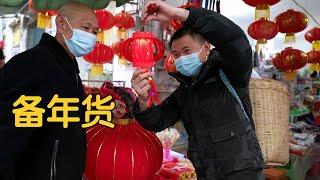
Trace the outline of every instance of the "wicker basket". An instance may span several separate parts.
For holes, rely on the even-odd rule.
[[[255,123],[256,129],[256,133],[263,153],[266,166],[285,165],[289,162],[289,157],[289,97],[287,88],[280,82],[274,80],[268,79],[251,79],[249,87],[250,89],[250,96],[252,105],[253,113],[253,118]]]

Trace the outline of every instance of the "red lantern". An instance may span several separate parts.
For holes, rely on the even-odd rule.
[[[292,10],[294,9],[290,9],[285,12],[278,15],[275,19],[275,21],[279,28],[279,32],[284,33],[286,33],[285,40],[286,43],[290,43],[295,42],[295,33],[297,33],[304,30],[308,25],[308,18],[304,13],[297,11]]]
[[[278,31],[278,27],[274,22],[263,19],[262,19],[252,23],[248,28],[248,33],[253,39],[257,40],[257,45],[263,44],[267,43],[267,40],[269,40],[273,38],[277,35]]]
[[[273,63],[276,68],[281,70],[285,72],[285,78],[288,80],[293,80],[295,77],[297,72],[295,71],[303,67],[307,62],[307,54],[300,50],[294,49],[290,47],[288,48],[287,48],[280,53],[277,54],[273,59]]]
[[[185,9],[190,8],[199,8],[201,7],[200,4],[196,3],[187,2],[189,3],[186,4],[178,7],[181,8]],[[178,30],[179,29],[183,26],[181,22],[177,20],[172,20],[171,19],[170,24],[173,28],[174,30]]]
[[[95,11],[98,21],[98,25],[100,30],[107,30],[113,27],[114,23],[114,18],[112,14],[106,10],[100,9],[102,10],[97,10]]]
[[[119,28],[118,34],[121,40],[122,39],[126,39],[126,29],[134,28],[135,22],[131,14],[127,13],[129,12],[122,11],[122,12],[115,15],[114,18],[115,26]]]
[[[312,50],[314,51],[311,51],[307,53],[308,59],[308,63],[316,64],[320,64],[320,51],[318,51]]]
[[[127,62],[125,58],[124,57],[122,50],[123,50],[122,46],[123,46],[124,41],[122,38],[121,40],[115,43],[115,45],[114,43],[112,47],[115,54],[118,55],[119,59],[119,64],[126,64]]]
[[[172,54],[170,55],[166,58],[164,62],[166,71],[169,72],[175,73],[177,72],[174,61],[174,57]]]
[[[94,64],[92,68],[91,72],[96,75],[98,74],[102,74],[103,70],[103,68],[102,64],[110,62],[113,59],[114,55],[113,49],[103,44],[98,42],[95,46],[92,52],[84,56],[84,59],[89,62]]]
[[[134,33],[132,38],[127,39],[123,44],[122,49],[123,47],[123,54],[125,58],[133,63],[133,67],[145,68],[149,69],[154,66],[155,62],[160,60],[164,55],[164,44],[151,33],[149,32],[138,32]],[[159,100],[157,88],[155,83],[154,80],[150,79],[151,90],[150,93],[149,106],[150,106],[155,102],[157,103],[161,100]]]
[[[87,138],[87,155],[85,177],[89,180],[104,180],[108,179],[119,180],[148,180],[153,179],[156,173],[159,169],[162,163],[163,157],[163,149],[161,143],[154,133],[149,132],[141,127],[139,124],[131,120],[126,119],[118,120],[118,121],[113,129],[101,125],[97,125],[87,130],[86,136]]]
[[[269,19],[270,17],[270,6],[271,6],[281,1],[279,0],[243,0],[244,2],[250,6],[255,7],[256,7],[255,14],[255,19],[258,20],[262,18]]]
[[[319,50],[320,52],[320,28],[318,27],[314,27],[314,28],[308,31],[305,35],[305,39],[311,43],[312,43],[312,46],[314,50]]]

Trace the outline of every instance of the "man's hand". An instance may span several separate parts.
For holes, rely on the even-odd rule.
[[[141,70],[136,70],[133,74],[131,81],[131,85],[132,87],[138,95],[138,99],[140,110],[140,111],[144,111],[148,108],[149,92],[150,88],[151,90],[151,86],[149,82],[148,78],[153,76],[153,73],[148,71],[147,69],[139,69]]]
[[[143,13],[143,20],[144,18],[145,22],[148,22],[152,20],[156,20],[162,22],[167,22],[170,20],[178,20],[182,22],[186,21],[189,15],[189,11],[181,8],[174,7],[161,0],[151,0],[145,5]],[[148,14],[148,7],[152,5],[154,7],[151,9],[156,9],[156,10],[155,14]]]

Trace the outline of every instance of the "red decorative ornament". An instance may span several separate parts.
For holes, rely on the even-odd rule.
[[[175,73],[177,72],[174,61],[174,57],[172,54],[170,55],[165,59],[164,63],[166,71],[169,72]]]
[[[289,47],[284,50],[276,55],[273,59],[273,63],[276,68],[281,70],[285,72],[285,78],[288,80],[293,80],[295,77],[297,72],[295,71],[303,67],[307,62],[307,54],[300,50],[294,49],[290,47]]]
[[[114,53],[112,49],[108,46],[104,45],[103,43],[97,42],[93,50],[93,51],[86,55],[84,57],[85,60],[93,64],[94,64],[91,70],[92,73],[96,75],[101,74],[102,74],[103,70],[103,68],[102,64],[110,62],[113,58],[114,57]]]
[[[127,62],[125,58],[124,57],[123,52],[122,52],[124,48],[122,48],[123,45],[125,41],[122,38],[121,40],[115,43],[115,45],[114,43],[112,47],[115,54],[118,55],[119,59],[119,64],[126,64]]]
[[[122,12],[115,15],[114,18],[115,26],[119,28],[118,35],[120,38],[121,39],[126,39],[126,29],[129,29],[134,27],[135,26],[135,22],[134,19],[131,14],[127,13],[129,12],[122,11]]]
[[[308,25],[308,18],[304,13],[297,11],[292,10],[294,9],[290,9],[285,12],[278,15],[275,19],[275,21],[279,28],[279,32],[284,33],[286,33],[285,40],[286,43],[291,43],[295,42],[295,33],[297,33],[304,30]]]
[[[320,64],[320,51],[316,51],[314,50],[312,51],[311,51],[307,53],[308,59],[308,63],[315,64]]]
[[[318,27],[314,27],[314,28],[308,31],[305,35],[305,39],[311,43],[312,43],[312,46],[314,50],[316,50],[320,51],[320,28]]]
[[[269,19],[270,17],[270,6],[271,6],[281,1],[279,0],[243,0],[244,2],[250,6],[255,7],[256,7],[255,14],[255,19],[258,20],[262,18]]]
[[[114,18],[112,14],[108,11],[103,9],[99,10],[97,10],[95,11],[98,21],[98,25],[100,30],[107,30],[113,27],[114,23]]]
[[[119,180],[148,180],[153,179],[156,173],[159,169],[162,163],[163,157],[163,149],[161,143],[154,133],[149,132],[141,127],[139,124],[131,120],[125,119],[117,121],[114,129],[99,125],[97,125],[88,129],[86,134],[87,140],[87,154],[85,176],[88,180],[104,180],[108,179]]]
[[[133,67],[145,68],[149,69],[154,66],[155,62],[160,60],[164,55],[164,43],[162,42],[158,39],[150,32],[137,32],[133,34],[133,37],[128,39],[124,42],[122,47],[123,51],[122,51],[125,58],[133,63]],[[161,100],[159,100],[157,88],[155,83],[154,80],[150,79],[151,90],[150,93],[149,106],[150,106],[155,102],[157,103]]]
[[[269,40],[273,38],[277,35],[278,31],[278,27],[274,22],[263,19],[256,21],[251,24],[250,25],[248,28],[248,33],[253,39],[257,40],[257,45],[266,44],[267,42],[267,40]]]
[[[200,8],[201,6],[201,5],[197,3],[193,3],[189,2],[186,4],[178,7],[181,8],[185,9],[190,8]],[[183,26],[181,22],[177,20],[172,20],[171,19],[170,24],[174,30],[178,30],[179,29]]]

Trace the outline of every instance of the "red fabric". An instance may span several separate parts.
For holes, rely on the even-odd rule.
[[[304,13],[297,11],[292,10],[294,9],[290,9],[278,15],[275,19],[275,21],[279,28],[279,32],[284,33],[296,33],[304,30],[308,25],[308,18]]]
[[[103,180],[107,179],[122,180],[130,179],[135,180],[148,179],[152,179],[161,166],[163,153],[162,152],[162,146],[160,142],[154,134],[145,130],[137,123],[133,123],[128,125],[118,125],[117,123],[113,129],[99,125],[97,125],[91,128],[87,129],[87,155],[85,175],[88,180]]]
[[[103,43],[97,42],[93,50],[93,51],[88,54],[84,56],[84,59],[89,62],[95,64],[102,64],[107,63],[111,61],[112,61],[113,57],[114,57],[114,53],[112,49],[108,46],[104,45]]]
[[[278,26],[274,22],[266,20],[260,20],[253,22],[248,28],[248,33],[250,36],[251,37],[256,40],[261,40],[266,39],[264,40],[269,40],[273,38],[277,35],[278,31]]]
[[[314,27],[305,34],[305,39],[311,43],[314,41],[320,41],[320,28],[318,27]]]
[[[119,28],[129,29],[134,27],[135,23],[134,19],[133,19],[132,15],[126,12],[122,11],[122,12],[115,15],[114,18],[115,26]]]
[[[101,10],[97,10],[95,11],[98,21],[98,23],[99,29],[103,30],[107,30],[113,27],[114,23],[114,18],[112,14],[106,10],[102,10],[101,8]]]
[[[273,59],[273,63],[276,68],[285,71],[290,71],[299,69],[303,67],[307,62],[307,56],[303,51],[291,48],[290,46],[289,48],[287,48],[280,53],[277,54]]]
[[[253,7],[255,7],[259,5],[270,5],[270,6],[275,4],[281,1],[279,0],[243,0],[245,3]]]

